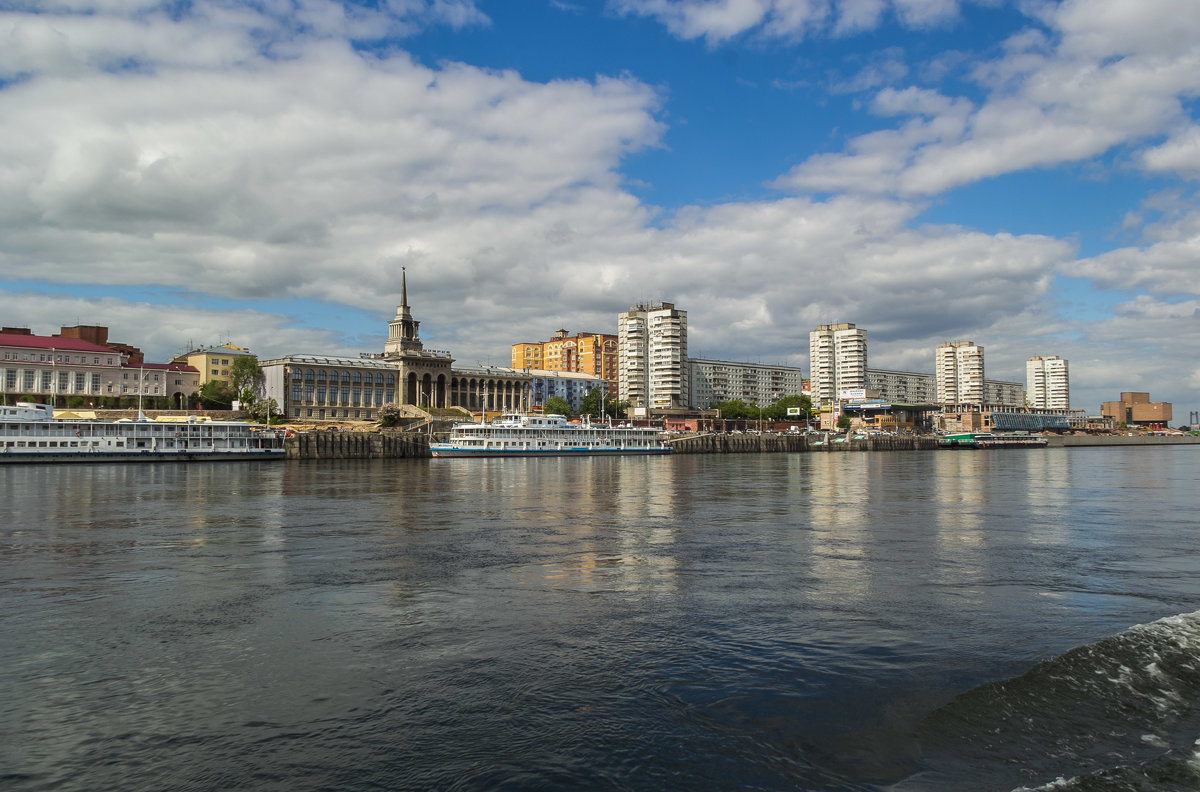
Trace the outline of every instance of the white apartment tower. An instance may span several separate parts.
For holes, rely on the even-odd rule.
[[[935,380],[936,398],[938,402],[954,404],[981,403],[985,401],[984,373],[984,348],[967,341],[942,343],[935,351]]]
[[[618,315],[618,388],[622,399],[628,401],[633,408],[650,411],[689,407],[689,395],[686,311],[677,311],[672,303],[659,302],[634,306]]]
[[[853,323],[820,325],[810,333],[810,374],[812,399],[815,405],[824,405],[836,402],[843,390],[862,389],[867,388],[867,330],[857,328]]]
[[[1026,369],[1026,389],[1030,407],[1042,409],[1070,409],[1069,380],[1069,362],[1057,356],[1035,356],[1028,359]]]

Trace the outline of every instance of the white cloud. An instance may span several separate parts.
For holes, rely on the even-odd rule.
[[[948,102],[942,111],[927,102],[904,109],[894,101],[905,93],[885,88],[871,105],[878,111],[916,115],[925,120],[907,122],[899,129],[872,132],[849,141],[844,153],[814,155],[777,182],[777,186],[806,191],[858,190],[927,196],[1004,173],[1090,159],[1125,143],[1141,143],[1186,120],[1182,100],[1200,91],[1200,21],[1190,0],[1156,0],[1145,7],[1130,0],[1106,0],[1098,4],[1068,2],[1043,14],[1060,38],[1049,50],[1044,36],[1027,30],[1013,37],[1002,57],[977,67],[973,77],[989,92],[986,100],[964,117],[965,100]],[[1190,172],[1195,164],[1193,135],[1187,133],[1146,154],[1145,165],[1160,170],[1178,165]],[[1177,16],[1186,34],[1170,33],[1164,46],[1156,48],[1152,35],[1155,25],[1170,27]],[[864,178],[864,170],[882,166],[882,179]]]
[[[961,0],[610,0],[612,6],[622,13],[658,19],[673,35],[686,40],[703,38],[712,46],[746,34],[752,34],[772,38],[795,39],[818,33],[832,32],[839,36],[876,28],[890,9],[898,21],[908,27],[923,28],[944,24],[958,17]]]

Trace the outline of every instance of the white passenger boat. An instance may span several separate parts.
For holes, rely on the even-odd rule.
[[[572,456],[597,455],[649,455],[670,453],[671,447],[660,440],[658,429],[625,424],[615,425],[570,422],[562,415],[530,415],[508,414],[487,423],[458,423],[453,426],[448,441],[431,443],[430,448],[433,457]]]
[[[168,421],[125,421],[55,420],[52,406],[19,401],[15,406],[0,405],[0,463],[146,461],[181,461],[259,459],[282,459],[285,453],[281,442],[243,422],[202,420],[192,416],[184,420]]]

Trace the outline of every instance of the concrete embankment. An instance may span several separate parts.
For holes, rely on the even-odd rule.
[[[710,434],[676,438],[670,441],[675,454],[720,453],[828,452],[859,451],[931,450],[938,448],[937,437],[897,436],[877,436],[858,439],[846,439],[840,435],[742,435]]]
[[[285,445],[287,459],[359,459],[382,458],[414,458],[430,456],[427,435],[398,432],[339,432],[317,431],[297,435],[287,439]]]
[[[1185,445],[1200,445],[1200,437],[1192,436],[1114,435],[1099,435],[1095,436],[1085,435],[1048,436],[1048,447],[1090,447],[1113,446],[1162,446]]]

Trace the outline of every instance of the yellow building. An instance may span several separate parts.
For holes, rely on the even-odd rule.
[[[551,340],[540,342],[527,342],[512,345],[512,368],[517,369],[541,370],[566,373],[580,373],[598,376],[603,380],[611,398],[618,399],[617,335],[583,332],[571,336],[566,329],[559,329]]]
[[[233,360],[239,357],[256,357],[247,349],[229,343],[222,345],[197,349],[174,358],[170,363],[190,365],[198,370],[200,375],[199,384],[203,385],[212,380],[230,381],[230,367]]]

